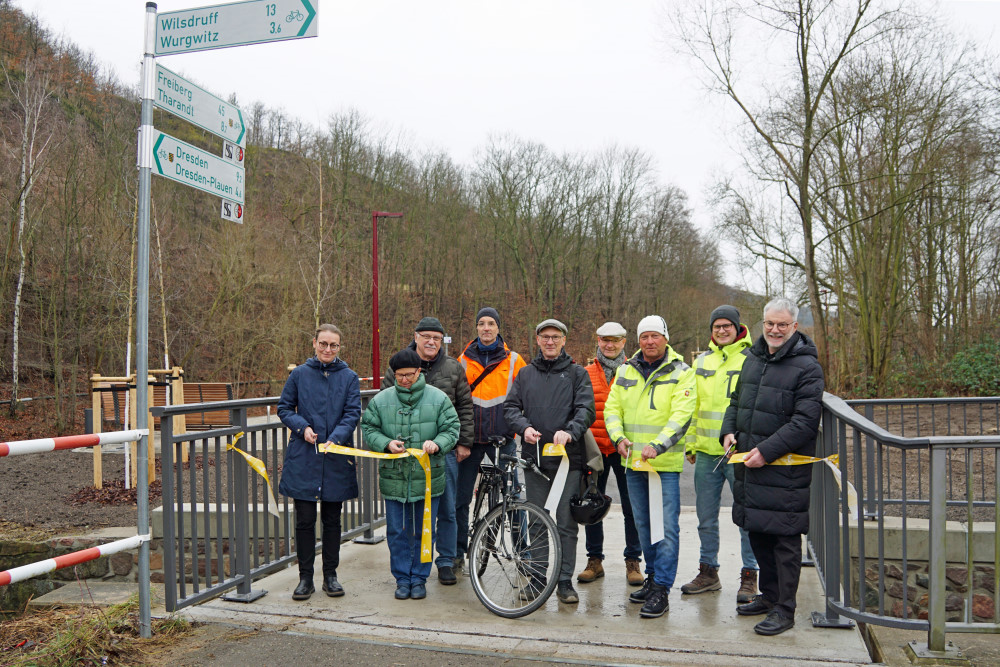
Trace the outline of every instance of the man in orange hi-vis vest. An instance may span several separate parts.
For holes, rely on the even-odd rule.
[[[472,499],[480,464],[490,445],[490,438],[494,436],[506,437],[506,443],[501,449],[501,453],[515,455],[513,435],[504,418],[503,404],[517,374],[526,365],[523,357],[508,348],[500,334],[500,316],[493,307],[484,307],[476,315],[477,338],[468,344],[459,359],[465,370],[472,394],[474,427],[473,443],[471,447],[460,445],[455,449],[459,469],[456,499],[457,555],[454,562],[456,571],[463,566],[469,539],[469,507]]]

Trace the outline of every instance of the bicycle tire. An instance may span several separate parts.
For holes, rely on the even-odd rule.
[[[491,509],[474,533],[469,551],[470,561],[479,564],[485,562],[483,568],[475,567],[470,573],[471,582],[478,599],[493,613],[504,618],[518,618],[531,613],[544,605],[556,587],[562,554],[558,531],[554,521],[545,510],[531,503],[519,500],[510,500]]]
[[[494,482],[488,488],[488,507],[493,508],[499,506],[502,502],[502,495],[500,485]],[[475,563],[475,568],[479,577],[483,576],[489,560],[490,550],[483,549],[478,552],[476,559],[471,562]]]

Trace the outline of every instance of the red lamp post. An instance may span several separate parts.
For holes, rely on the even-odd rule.
[[[372,321],[372,346],[372,371],[373,385],[374,389],[380,389],[381,379],[379,351],[380,340],[379,335],[378,267],[378,239],[377,226],[379,218],[403,218],[403,213],[395,213],[372,211],[372,220],[373,241],[372,248],[372,274],[373,278],[372,299],[373,316]]]

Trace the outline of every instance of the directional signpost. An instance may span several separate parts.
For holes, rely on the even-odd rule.
[[[154,140],[153,153],[155,173],[175,181],[241,204],[245,204],[245,170],[219,157],[158,131],[154,129]]]
[[[245,146],[245,137],[246,131],[242,113],[237,107],[214,95],[160,65],[156,65],[156,92],[153,101],[154,105],[221,137],[241,147]]]
[[[157,14],[155,55],[166,55],[317,36],[318,32],[317,12],[310,0],[249,0],[241,2]]]
[[[137,414],[147,414],[149,275],[149,232],[151,177],[154,173],[222,198],[221,217],[236,222],[243,222],[246,183],[244,166],[245,128],[241,110],[155,63],[157,57],[226,47],[318,36],[316,0],[249,0],[239,2],[158,14],[156,2],[146,2],[143,67],[140,86],[142,103],[138,151],[139,185],[136,245],[138,249],[136,307]],[[153,126],[154,105],[224,138],[222,158],[158,131]],[[150,553],[148,540],[139,545],[139,628],[142,639],[151,637]],[[147,436],[143,435],[138,446],[137,525],[140,536],[149,532],[149,488],[147,466]],[[237,564],[242,581],[228,599],[250,602],[266,592],[252,590],[249,561]],[[237,522],[236,539],[246,538],[245,525]]]

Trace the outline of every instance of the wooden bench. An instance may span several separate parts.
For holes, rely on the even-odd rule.
[[[185,382],[183,386],[185,405],[192,404],[233,400],[233,386],[229,383],[189,383]],[[205,430],[230,425],[230,410],[214,410],[186,415],[186,429],[191,430]]]
[[[122,430],[124,425],[126,396],[128,391],[128,385],[124,383],[109,383],[104,382],[96,384],[100,398],[101,414],[100,412],[101,423],[100,432],[115,431]]]

